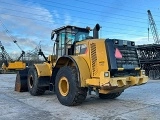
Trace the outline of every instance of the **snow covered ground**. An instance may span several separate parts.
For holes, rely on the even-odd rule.
[[[27,92],[21,93],[14,91],[15,80],[16,76],[15,74],[0,74],[0,120],[62,120],[66,119],[67,120],[100,120],[159,120],[160,118],[160,80],[150,80],[147,84],[140,86],[132,87],[127,89],[123,92],[121,96],[114,100],[104,100],[100,99],[95,95],[91,95],[87,96],[87,98],[84,103],[78,106],[70,107],[64,106],[60,104],[56,96],[53,92],[46,92],[45,95],[39,96],[32,96]]]

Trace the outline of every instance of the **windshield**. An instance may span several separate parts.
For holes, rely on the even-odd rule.
[[[59,40],[57,47],[58,52],[58,56],[61,56],[65,54],[68,54],[68,49],[72,48],[71,47],[75,42],[76,41],[81,41],[87,39],[85,38],[89,36],[89,30],[85,29],[77,28],[67,28],[65,29],[64,29],[60,31],[59,30],[58,38],[58,42]]]
[[[77,32],[79,33],[75,34],[75,41],[81,41],[85,39],[86,39],[87,36],[89,36],[89,33],[83,32]]]
[[[66,43],[67,41],[67,40],[72,41],[72,43],[75,41],[80,41],[85,40],[88,35],[89,37],[89,31],[87,30],[76,29],[72,29],[72,31],[69,31],[71,30],[66,31]]]

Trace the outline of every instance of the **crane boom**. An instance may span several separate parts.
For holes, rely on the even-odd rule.
[[[24,51],[22,49],[18,44],[16,40],[13,40],[14,43],[18,46],[21,51]]]
[[[24,54],[25,56],[25,51],[22,50],[22,49],[18,44],[16,39],[12,36],[7,28],[4,24],[0,18],[0,22],[5,31],[9,36],[12,40],[13,38],[13,41],[18,47],[22,52],[20,56],[17,60],[18,61],[22,58],[23,59]]]
[[[153,37],[155,43],[158,44],[160,43],[160,41],[158,33],[155,22],[153,18],[150,10],[146,11],[148,12],[148,16],[150,27]]]

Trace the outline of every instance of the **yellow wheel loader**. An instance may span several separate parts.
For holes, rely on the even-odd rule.
[[[0,40],[1,57],[2,61],[3,63],[2,62],[2,67],[1,67],[4,74],[6,71],[16,71],[25,69],[26,65],[23,61],[20,61],[20,60],[23,56],[25,53],[23,50],[22,53],[20,57],[15,61],[13,61],[5,49]]]
[[[24,89],[20,84],[18,90],[20,91],[29,91],[31,95],[42,95],[47,90],[54,90],[60,103],[67,106],[79,105],[84,101],[87,95],[87,92],[95,91],[101,99],[113,99],[121,95],[122,92],[127,88],[133,86],[141,85],[147,82],[149,78],[145,74],[145,70],[141,70],[139,61],[134,41],[130,41],[115,39],[99,39],[98,32],[101,27],[97,23],[93,30],[93,36],[88,36],[91,29],[87,28],[82,28],[68,25],[57,29],[53,30],[51,35],[51,39],[54,40],[55,46],[54,44],[55,55],[49,56],[48,61],[42,64],[34,64],[34,66],[25,71],[18,73],[17,80],[21,85],[21,81],[26,81],[24,86],[28,86],[28,89]],[[21,73],[26,73],[22,75]]]

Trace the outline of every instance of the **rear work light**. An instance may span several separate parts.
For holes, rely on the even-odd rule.
[[[109,72],[105,72],[104,75],[104,77],[109,77]]]
[[[131,42],[131,46],[135,46],[135,42]]]
[[[119,44],[119,41],[117,40],[114,41],[115,44]]]

